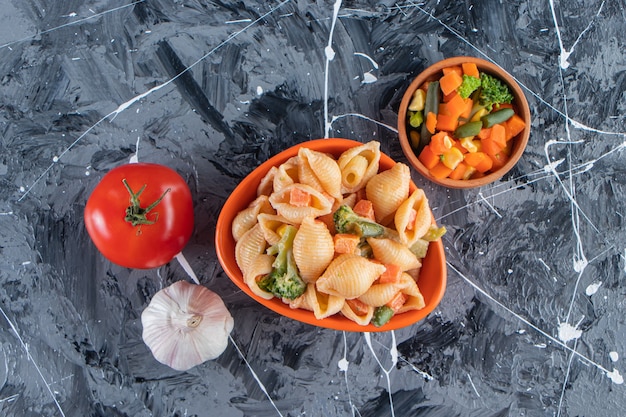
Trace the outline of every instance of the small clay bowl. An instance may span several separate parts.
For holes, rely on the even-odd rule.
[[[398,113],[398,134],[402,149],[411,166],[423,176],[433,182],[449,188],[463,189],[480,187],[497,181],[513,168],[523,154],[529,140],[531,119],[527,100],[521,88],[512,76],[500,67],[493,63],[480,58],[465,56],[460,56],[442,60],[428,67],[413,80],[403,96]],[[508,161],[496,170],[489,171],[479,178],[461,179],[457,180],[448,178],[435,178],[418,158],[411,144],[408,131],[407,112],[414,93],[425,82],[439,79],[442,75],[443,68],[469,63],[475,63],[480,71],[496,77],[508,85],[514,98],[512,104],[516,114],[525,121],[525,129],[513,138],[511,153]]]

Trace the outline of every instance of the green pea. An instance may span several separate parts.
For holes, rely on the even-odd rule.
[[[379,327],[387,323],[392,317],[394,313],[393,309],[385,305],[378,307],[374,310],[374,314],[371,320],[371,322],[374,326]]]

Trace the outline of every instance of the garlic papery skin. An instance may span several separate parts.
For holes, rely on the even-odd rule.
[[[234,320],[219,296],[205,287],[184,281],[179,281],[155,293],[146,310],[142,311],[141,320],[143,328],[142,338],[158,361],[176,370],[185,371],[208,360],[217,358],[227,348],[229,335],[233,328]]]

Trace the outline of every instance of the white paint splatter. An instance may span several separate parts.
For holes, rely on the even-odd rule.
[[[623,384],[624,380],[623,378],[617,369],[614,368],[612,372],[607,372],[607,376],[611,379],[613,383],[620,385]]]
[[[196,284],[200,285],[199,279],[197,277],[195,273],[191,267],[189,263],[184,256],[181,251],[181,253],[178,253],[175,257],[188,275]]]
[[[590,296],[596,293],[602,284],[603,283],[598,281],[591,284],[587,287],[585,292],[587,296]]]
[[[129,161],[129,163],[138,163],[139,161],[138,155],[139,149],[140,137],[138,137],[136,143],[136,147],[135,152],[131,157]]]
[[[617,362],[619,359],[619,354],[615,351],[611,351],[609,354],[610,359],[614,362]]]
[[[262,95],[264,91],[262,87],[263,86],[257,86],[256,90],[256,94],[259,96],[261,96]]]
[[[565,343],[569,342],[568,341],[580,338],[582,334],[582,331],[566,322],[564,323],[559,323],[558,334],[559,339]]]
[[[348,370],[349,363],[345,357],[338,361],[338,365],[339,369],[343,372],[347,372]]]
[[[368,84],[373,83],[377,81],[377,77],[372,74],[368,72],[363,74],[364,80],[363,78],[362,84]]]
[[[355,52],[354,55],[363,57],[369,60],[374,68],[378,70],[379,66],[376,61],[366,54],[358,52]]]

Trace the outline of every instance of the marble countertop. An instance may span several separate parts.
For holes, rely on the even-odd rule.
[[[2,1],[0,22],[0,416],[618,416],[626,403],[626,232],[626,132],[626,4],[622,1],[509,1],[451,2],[339,1],[70,0]],[[438,60],[460,54],[490,59],[513,75],[523,88],[531,108],[532,130],[527,150],[512,172],[492,185],[466,191],[442,188],[412,172],[415,183],[426,191],[437,220],[449,230],[443,239],[447,257],[448,287],[440,306],[423,321],[401,330],[367,334],[322,329],[281,317],[252,300],[228,279],[215,256],[214,230],[223,203],[240,180],[263,161],[291,145],[315,138],[342,137],[362,141],[379,140],[383,151],[399,161],[406,161],[397,139],[397,112],[404,89],[421,70]],[[136,270],[115,266],[100,255],[85,230],[82,213],[91,191],[106,172],[133,159],[169,165],[184,177],[191,189],[195,208],[195,230],[183,254],[203,285],[220,295],[235,320],[232,339],[222,355],[182,373],[157,362],[142,340],[141,314],[158,290],[189,276],[176,260],[158,269]]]

